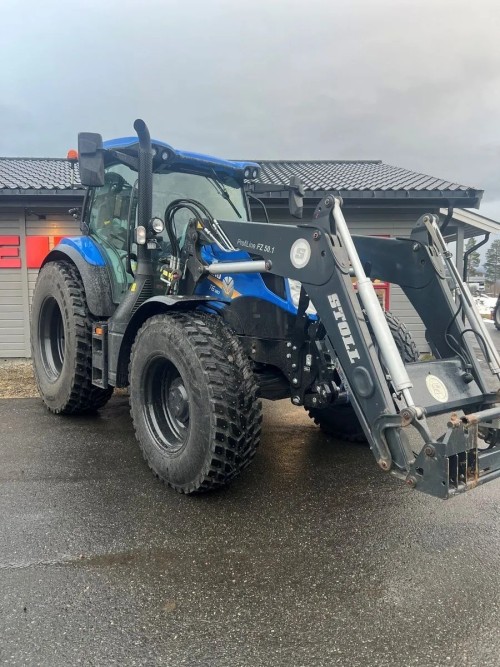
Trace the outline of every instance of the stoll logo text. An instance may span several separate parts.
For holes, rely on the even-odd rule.
[[[342,336],[345,347],[351,363],[360,358],[359,352],[357,350],[348,324],[346,321],[344,313],[337,294],[332,294],[327,296],[340,332]]]

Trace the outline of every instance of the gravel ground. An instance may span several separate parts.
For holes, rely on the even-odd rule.
[[[34,377],[32,363],[30,359],[0,359],[0,399],[7,398],[28,398],[39,397],[39,394]],[[119,395],[128,395],[127,389],[115,389],[115,393]]]
[[[0,359],[0,398],[25,398],[36,397],[39,395],[34,378],[31,360],[27,359]]]

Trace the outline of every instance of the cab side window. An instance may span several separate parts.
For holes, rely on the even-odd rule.
[[[107,170],[105,174],[105,185],[95,189],[89,213],[89,227],[94,233],[119,251],[126,251],[129,235],[129,217],[133,213],[134,187],[134,182],[130,183],[119,171],[123,171],[123,165],[118,165]]]
[[[88,226],[91,236],[94,236],[106,257],[112,281],[114,301],[118,303],[123,293],[133,279],[131,268],[131,257],[135,251],[132,243],[134,238],[133,229],[136,223],[137,195],[137,173],[125,165],[118,164],[110,166],[105,169],[105,182],[103,186],[94,189],[89,197],[84,218]]]

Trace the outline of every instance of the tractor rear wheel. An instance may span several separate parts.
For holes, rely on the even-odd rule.
[[[237,339],[226,327],[209,316],[192,313],[173,312],[154,316],[146,321],[138,333],[132,349],[129,375],[131,412],[137,438],[146,461],[157,477],[177,491],[188,494],[207,491],[227,485],[247,467],[253,457],[260,438],[262,408],[252,370]]]
[[[104,406],[114,392],[112,387],[104,389],[96,387],[91,383],[92,365],[91,338],[93,321],[88,309],[82,280],[75,266],[67,261],[48,262],[40,271],[34,291],[31,313],[31,342],[34,373],[39,392],[45,404],[50,411],[57,414],[77,414],[96,410]]]
[[[333,405],[323,409],[309,409],[308,414],[321,429],[325,433],[338,439],[354,442],[365,442],[366,438],[358,419],[352,406],[348,403],[339,405]],[[404,324],[394,315],[386,310],[385,316],[397,347],[404,362],[408,363],[418,361],[419,353],[410,333]]]

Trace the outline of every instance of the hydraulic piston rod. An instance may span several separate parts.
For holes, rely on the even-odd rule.
[[[448,268],[455,281],[465,314],[471,326],[473,326],[480,335],[483,342],[487,349],[489,359],[488,361],[491,372],[495,374],[500,378],[500,357],[485,325],[475,306],[472,296],[468,287],[463,281],[457,268],[452,259],[438,225],[434,217],[429,216],[429,220],[423,219]]]
[[[385,364],[389,372],[393,384],[396,390],[402,393],[408,408],[415,405],[409,390],[413,385],[409,377],[386,320],[371,280],[366,275],[348,228],[341,209],[339,200],[335,198],[333,214],[336,225],[336,231],[342,242],[350,260],[356,280],[361,301],[365,309]]]
[[[230,273],[234,274],[239,273],[258,273],[270,271],[272,267],[272,264],[270,260],[249,260],[251,261],[228,262],[218,262],[210,264],[207,268],[211,275]]]

